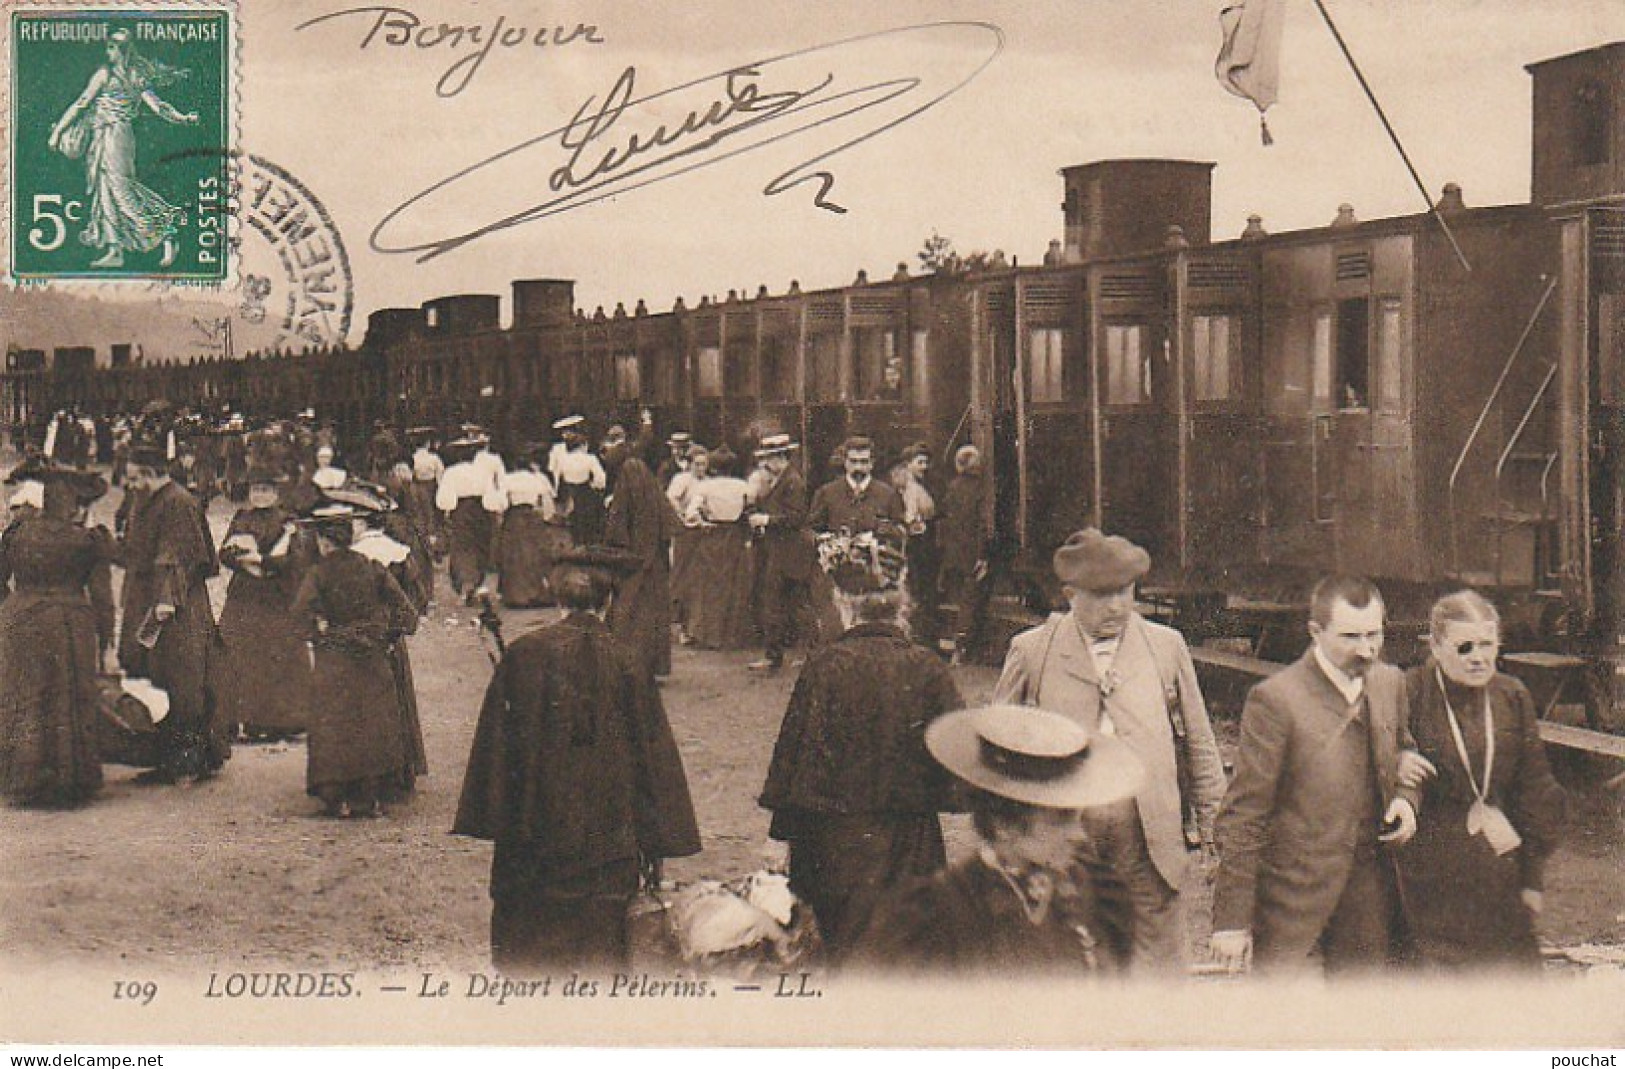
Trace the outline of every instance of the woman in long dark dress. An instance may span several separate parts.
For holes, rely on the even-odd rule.
[[[15,804],[66,807],[92,797],[103,781],[97,741],[98,707],[96,678],[101,658],[112,647],[114,618],[109,565],[115,546],[106,529],[86,530],[80,515],[107,487],[99,477],[30,461],[7,481],[31,478],[44,482],[43,510],[18,517],[0,536],[0,793]]]
[[[421,767],[421,756],[409,742],[403,703],[412,680],[396,649],[405,635],[414,632],[419,614],[386,567],[351,550],[358,510],[348,505],[319,505],[309,518],[321,559],[305,576],[293,609],[314,649],[315,661],[312,713],[308,745],[307,792],[321,799],[329,816],[368,816],[381,814],[384,803],[398,799],[411,790]]]
[[[1410,726],[1418,749],[1435,770],[1426,780],[1417,834],[1398,854],[1409,932],[1423,965],[1443,968],[1540,967],[1535,921],[1543,907],[1543,864],[1558,840],[1565,800],[1549,769],[1530,694],[1521,682],[1496,670],[1500,621],[1493,605],[1476,593],[1465,591],[1442,598],[1431,611],[1431,659],[1407,674]]]
[[[777,740],[760,804],[773,812],[770,837],[787,843],[790,888],[812,908],[832,963],[838,964],[857,949],[874,913],[890,893],[944,867],[946,854],[938,813],[953,807],[949,777],[926,753],[924,734],[931,721],[963,705],[946,664],[911,642],[903,626],[902,553],[867,556],[862,548],[834,554],[821,546],[820,561],[836,586],[836,605],[849,629],[810,657],[794,689]]]
[[[233,571],[219,623],[224,651],[216,686],[221,715],[251,740],[276,741],[302,733],[308,725],[311,687],[310,663],[303,632],[292,613],[294,598],[315,553],[307,535],[295,530],[294,515],[280,503],[280,484],[287,480],[270,468],[254,468],[248,474],[248,505],[234,514],[219,552],[221,564]]]
[[[551,603],[547,579],[557,558],[571,547],[568,532],[555,522],[555,496],[551,480],[540,472],[539,459],[532,454],[523,468],[502,477],[500,487],[507,497],[507,504],[497,536],[496,558],[499,575],[499,589],[504,605],[511,608],[535,607]]]

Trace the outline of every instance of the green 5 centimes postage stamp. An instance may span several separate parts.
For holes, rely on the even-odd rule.
[[[9,70],[9,273],[13,282],[157,280],[202,284],[231,282],[228,231],[232,167],[229,151],[236,137],[236,10],[229,4],[181,3],[31,7],[5,5]]]

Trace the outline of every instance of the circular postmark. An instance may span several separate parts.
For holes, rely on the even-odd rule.
[[[343,344],[348,336],[354,305],[354,287],[350,260],[341,235],[324,205],[305,185],[282,168],[250,153],[241,155],[231,210],[233,222],[229,239],[238,258],[238,298],[233,310],[238,352],[294,350]]]

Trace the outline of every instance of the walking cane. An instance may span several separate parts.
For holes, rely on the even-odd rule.
[[[501,620],[490,593],[480,595],[481,610],[478,615],[478,624],[482,633],[489,633],[496,648],[495,654],[482,640],[481,645],[493,665],[497,665],[506,652],[506,647],[501,628]]]

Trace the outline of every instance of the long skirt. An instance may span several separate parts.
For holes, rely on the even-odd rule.
[[[844,815],[802,814],[795,817],[789,857],[790,890],[812,907],[831,964],[838,964],[858,946],[879,907],[893,892],[944,867],[946,858],[939,818],[934,814],[874,814]]]
[[[749,532],[740,524],[727,524],[699,530],[691,550],[687,630],[696,644],[707,649],[743,649],[757,644],[757,632],[753,624],[751,608],[751,577]]]
[[[388,648],[362,651],[355,646],[342,650],[320,644],[316,646],[312,713],[307,746],[307,793],[322,798],[331,805],[338,801],[365,805],[410,785],[409,774],[412,764],[400,701],[399,663]]]
[[[13,802],[24,804],[63,805],[79,802],[94,794],[103,781],[97,745],[97,643],[94,613],[88,601],[80,594],[34,592],[24,588],[0,603],[0,793]]]
[[[657,554],[655,561],[622,581],[614,596],[607,621],[613,634],[635,652],[639,662],[650,676],[666,676],[671,671],[671,608],[669,564],[665,556]]]
[[[501,880],[493,874],[491,932],[492,964],[503,973],[523,976],[577,968],[593,972],[625,969],[630,963],[630,933],[627,911],[638,887],[637,867],[635,861],[616,861],[579,871],[561,879],[532,878],[516,881]],[[500,842],[495,851],[511,861],[515,846]]]
[[[311,670],[309,654],[300,627],[289,613],[282,584],[239,574],[233,580],[219,620],[223,647],[216,683],[216,698],[222,719],[229,725],[239,725],[250,738],[294,735],[308,728],[311,693]]]
[[[1466,807],[1445,802],[1425,813],[1414,839],[1398,854],[1403,906],[1408,934],[1420,964],[1441,969],[1504,967],[1540,968],[1541,958],[1532,917],[1520,898],[1522,883],[1521,848],[1498,857],[1482,836],[1466,833]]]
[[[509,508],[503,519],[498,539],[498,569],[500,573],[500,593],[505,606],[519,608],[550,604],[552,600],[548,586],[548,576],[556,560],[570,548],[570,536],[565,528],[545,521],[538,509],[528,506]]]
[[[696,552],[703,536],[704,529],[695,527],[686,527],[676,533],[672,541],[671,588],[673,607],[673,620],[688,626],[692,615],[694,603],[698,600],[699,592],[696,587],[704,583],[694,565]]]
[[[489,568],[489,560],[494,530],[494,515],[487,511],[478,497],[468,497],[459,500],[449,519],[448,536],[450,561],[449,570],[453,590],[460,594],[475,588],[482,583]]]

